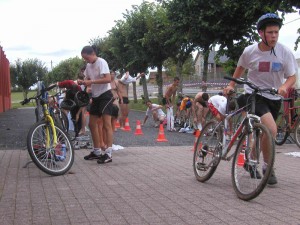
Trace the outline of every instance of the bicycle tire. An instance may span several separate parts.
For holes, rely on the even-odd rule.
[[[45,121],[39,121],[32,126],[29,131],[27,137],[27,148],[30,156],[35,165],[44,172],[49,175],[56,176],[63,175],[69,171],[72,166],[74,162],[74,150],[70,139],[65,131],[61,128],[55,124],[54,125],[57,135],[57,145],[54,145],[53,138],[53,133],[51,128],[49,122]],[[48,149],[46,147],[46,131],[49,131],[50,145]],[[65,144],[65,153],[66,154],[62,155],[62,145]]]
[[[194,151],[193,162],[193,168],[196,179],[201,182],[204,182],[210,179],[216,170],[220,162],[221,158],[221,154],[222,146],[221,147],[222,139],[222,131],[220,127],[216,129],[213,134],[212,132],[219,122],[212,120],[208,122],[203,128],[200,135],[197,140]]]
[[[275,144],[281,146],[279,145],[283,145],[286,141],[289,135],[288,127],[288,123],[287,119],[283,113],[280,113],[276,121],[277,129],[277,133],[275,139]]]
[[[294,140],[297,146],[300,148],[300,120],[298,120],[295,125],[294,132]]]
[[[60,127],[64,129],[64,131],[68,133],[69,129],[69,121],[67,115],[62,111],[58,111],[58,109],[55,113],[54,111],[54,118],[56,123],[57,121],[57,123]]]
[[[231,175],[233,187],[238,197],[243,200],[248,201],[258,196],[264,189],[267,184],[270,174],[273,168],[274,161],[275,155],[275,147],[274,140],[268,128],[264,125],[256,122],[253,126],[253,132],[250,134],[243,133],[239,141],[233,158]],[[263,135],[266,139],[266,143],[267,145],[263,147],[266,152],[264,152],[264,155],[268,154],[268,157],[263,157],[261,150],[262,149],[261,142],[261,138]],[[253,148],[247,148],[244,144],[247,138],[251,138],[255,144]],[[258,175],[261,175],[260,180]]]

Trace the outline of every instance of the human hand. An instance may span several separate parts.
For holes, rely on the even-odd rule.
[[[223,94],[227,96],[228,95],[234,91],[234,87],[230,85],[229,85],[223,89]]]
[[[282,86],[278,88],[278,94],[284,97],[287,93],[287,88],[284,87],[286,86]]]

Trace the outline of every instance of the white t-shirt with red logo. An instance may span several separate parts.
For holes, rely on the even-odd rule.
[[[238,66],[242,66],[243,68],[248,69],[247,79],[256,85],[261,88],[274,88],[278,89],[285,81],[288,77],[297,74],[297,62],[292,52],[288,48],[281,44],[277,43],[274,49],[276,54],[270,51],[261,51],[258,46],[258,42],[245,48],[243,53],[240,57],[238,62]],[[262,95],[269,99],[279,99],[280,97],[272,95],[273,94],[263,93]],[[253,90],[247,85],[244,85],[245,93],[252,93]]]

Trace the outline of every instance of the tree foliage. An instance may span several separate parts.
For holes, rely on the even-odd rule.
[[[51,72],[49,72],[49,73],[46,80],[45,79],[46,83],[47,84],[59,81],[68,80],[73,80],[77,79],[77,77],[80,71],[80,69],[85,63],[83,60],[78,57],[73,57],[75,58],[70,58],[66,60],[61,61],[58,65],[53,68]]]
[[[27,96],[28,92],[30,88],[31,87],[36,84],[38,80],[43,80],[48,71],[44,64],[45,63],[43,63],[37,59],[28,59],[24,61],[22,61],[19,59],[14,62],[16,63],[10,66],[10,70],[12,85],[14,88],[18,87],[19,89],[20,87],[23,92],[24,96],[25,99]]]

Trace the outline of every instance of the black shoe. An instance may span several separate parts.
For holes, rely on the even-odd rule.
[[[85,156],[84,157],[85,160],[90,160],[99,159],[102,157],[99,155],[97,155],[93,152],[92,151],[89,155]]]
[[[268,182],[266,182],[270,185],[274,185],[277,184],[277,178],[276,178],[274,170],[272,168],[270,175],[268,179]],[[265,173],[265,170],[263,170],[263,173]]]
[[[103,155],[97,160],[98,165],[99,164],[103,164],[107,163],[112,162],[112,157],[111,157],[107,154]]]
[[[244,169],[250,173],[250,177],[252,178],[261,179],[262,177],[261,175],[255,166],[252,166],[246,163],[244,163]]]

